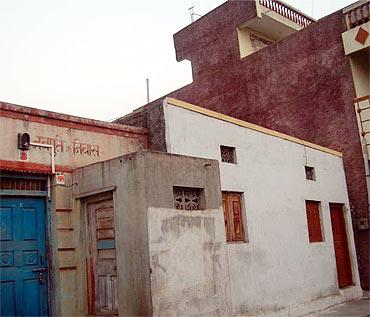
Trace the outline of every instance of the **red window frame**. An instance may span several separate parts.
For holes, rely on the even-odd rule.
[[[306,200],[306,208],[307,224],[309,240],[310,243],[321,242],[323,242],[323,238],[321,221],[320,208],[320,202],[316,201],[310,201]]]

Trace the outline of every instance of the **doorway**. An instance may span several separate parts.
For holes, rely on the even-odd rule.
[[[17,196],[13,197],[1,196],[0,202],[0,280],[1,316],[48,316],[47,283],[48,279],[47,272],[45,216],[45,200],[41,197],[21,197]]]
[[[87,267],[88,289],[88,307],[89,315],[107,315],[109,316],[118,315],[117,271],[115,236],[113,197],[111,192],[90,197],[86,200],[87,222],[87,238],[88,250]]]
[[[333,235],[333,239],[335,254],[339,289],[353,284],[352,273],[348,243],[345,220],[344,215],[344,208],[343,204],[330,204],[330,212],[332,228]]]

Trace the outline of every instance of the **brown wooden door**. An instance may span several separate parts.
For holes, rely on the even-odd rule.
[[[88,303],[90,315],[118,315],[117,290],[117,280],[116,257],[115,239],[114,218],[113,201],[112,197],[103,196],[100,200],[89,202],[87,204],[88,236]]]
[[[330,204],[330,211],[332,227],[334,247],[335,252],[338,282],[340,288],[348,286],[353,284],[351,267],[347,236],[344,215],[343,205],[339,204]]]

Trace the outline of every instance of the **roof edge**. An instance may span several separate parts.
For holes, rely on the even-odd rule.
[[[242,120],[208,109],[199,106],[183,101],[170,97],[166,97],[165,102],[172,105],[195,112],[217,119],[223,121],[256,131],[262,133],[282,139],[295,143],[317,150],[343,158],[343,153],[320,145],[297,138],[277,131],[273,130]]]
[[[70,115],[49,111],[35,108],[18,105],[0,101],[0,111],[5,111],[13,112],[31,116],[39,117],[47,119],[52,119],[80,124],[88,126],[100,127],[105,129],[116,130],[129,133],[138,134],[146,134],[148,133],[147,129],[141,127],[137,127],[103,121]],[[0,117],[2,116],[0,112]]]

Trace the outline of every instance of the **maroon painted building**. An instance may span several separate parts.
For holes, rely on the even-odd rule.
[[[281,5],[276,1],[228,1],[174,35],[177,60],[191,60],[194,82],[167,95],[272,129],[343,152],[362,287],[369,290],[369,231],[366,225],[369,220],[369,202],[364,155],[354,103],[354,98],[360,97],[353,75],[353,61],[349,55],[345,55],[342,33],[370,22],[364,18],[360,21],[348,22],[342,9],[316,22],[288,6]],[[161,103],[161,98],[116,121],[122,123],[147,127],[151,133],[149,137],[149,148],[166,151],[164,136],[155,132],[157,127],[164,124]],[[354,52],[353,59],[359,54],[369,57],[369,47],[362,52]],[[363,65],[366,74],[369,70],[368,65]],[[271,3],[277,4],[275,8]]]

